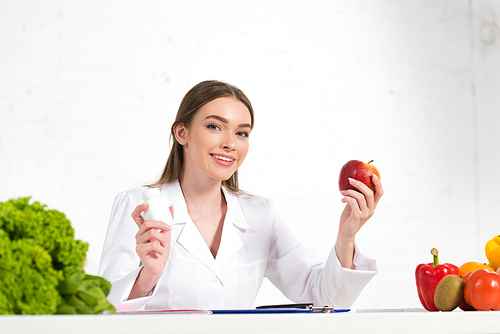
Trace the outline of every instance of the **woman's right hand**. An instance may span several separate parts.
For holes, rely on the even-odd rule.
[[[147,296],[157,283],[162,274],[170,253],[171,231],[173,229],[164,222],[153,220],[145,220],[142,214],[147,208],[148,204],[142,204],[137,206],[131,215],[139,229],[136,235],[136,251],[144,267],[139,274],[129,296],[129,299],[137,298]],[[170,211],[173,219],[173,207],[170,207]]]

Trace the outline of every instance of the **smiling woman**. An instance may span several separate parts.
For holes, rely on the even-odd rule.
[[[143,213],[149,207],[142,203],[141,195],[147,187],[122,192],[115,198],[98,273],[113,283],[108,299],[119,310],[160,309],[230,309],[251,307],[265,276],[291,300],[318,306],[350,307],[364,287],[376,273],[376,262],[363,254],[354,243],[356,233],[372,215],[383,193],[381,182],[374,176],[375,192],[357,180],[350,181],[355,189],[343,191],[345,207],[341,217],[336,243],[325,262],[298,241],[286,226],[269,199],[247,195],[238,188],[237,172],[248,152],[250,135],[254,124],[253,109],[247,97],[236,87],[217,81],[205,81],[192,88],[183,99],[171,131],[173,146],[162,175],[157,182],[149,186],[158,188],[172,210],[173,222],[171,227],[162,221],[144,220]]]
[[[171,128],[171,138],[175,138],[175,129],[181,125],[186,128],[189,128],[198,111],[207,104],[219,98],[227,97],[235,99],[242,103],[247,109],[250,119],[249,127],[245,126],[248,132],[254,127],[254,113],[252,105],[250,101],[242,91],[236,87],[219,81],[205,81],[196,85],[186,94],[181,103],[175,120]],[[183,146],[176,140],[174,140],[170,154],[163,172],[159,180],[152,186],[169,183],[178,179],[182,173],[183,159],[184,155]],[[228,179],[223,180],[223,185],[231,192],[236,194],[241,192],[238,183],[238,173],[236,169],[235,173]]]
[[[251,129],[251,116],[247,107],[238,100],[232,97],[222,97],[214,100],[201,107],[188,127],[183,124],[177,124],[174,129],[175,140],[184,147],[184,170],[180,177],[181,185],[187,181],[186,175],[192,176],[197,174],[197,179],[211,178],[216,182],[220,180],[228,180],[233,175],[243,162],[247,154],[249,145],[249,136]]]

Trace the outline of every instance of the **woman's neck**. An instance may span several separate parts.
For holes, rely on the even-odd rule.
[[[202,212],[208,213],[206,212],[221,211],[221,205],[224,201],[221,189],[222,180],[210,179],[200,180],[199,178],[189,177],[185,177],[184,175],[179,179],[181,187],[190,215]]]
[[[224,219],[227,211],[227,205],[221,189],[221,181],[212,179],[212,183],[194,177],[181,177],[180,182],[181,188],[186,202],[188,213],[207,245],[213,257],[216,258],[219,248],[221,242]]]

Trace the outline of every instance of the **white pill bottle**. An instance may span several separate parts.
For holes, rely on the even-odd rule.
[[[170,211],[168,202],[166,198],[162,196],[159,188],[149,188],[142,193],[142,197],[144,202],[148,204],[148,208],[144,212],[145,220],[155,220],[164,222],[171,227],[172,223],[172,217]]]

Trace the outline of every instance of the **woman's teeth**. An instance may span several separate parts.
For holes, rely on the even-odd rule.
[[[217,155],[214,154],[213,156],[218,159],[229,162],[231,162],[235,159],[232,159],[225,157]]]

